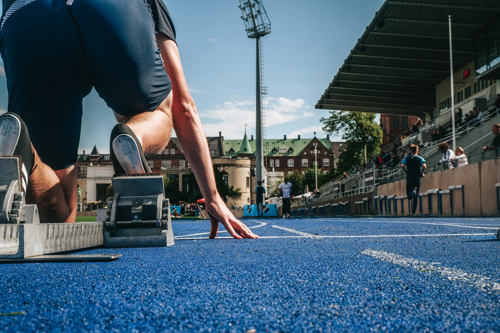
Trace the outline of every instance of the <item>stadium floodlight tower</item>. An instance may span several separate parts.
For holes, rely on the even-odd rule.
[[[258,0],[239,0],[240,4],[239,7],[243,13],[241,17],[244,22],[248,38],[252,38],[256,39],[256,172],[257,180],[265,181],[265,173],[263,153],[262,114],[262,102],[261,53],[260,38],[270,33],[271,31],[271,24],[263,5],[262,1]]]

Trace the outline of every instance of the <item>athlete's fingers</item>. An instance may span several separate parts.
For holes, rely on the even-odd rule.
[[[209,238],[212,239],[213,239],[217,236],[218,232],[219,225],[218,221],[210,217],[211,229]]]
[[[224,224],[224,221],[223,224],[228,232],[230,233],[232,237],[238,239],[242,239],[243,237],[237,232],[235,230],[231,224],[227,220]]]
[[[259,237],[251,231],[246,225],[237,219],[233,219],[232,218],[231,223],[233,227],[238,233],[238,234],[244,238],[250,238],[254,239]]]

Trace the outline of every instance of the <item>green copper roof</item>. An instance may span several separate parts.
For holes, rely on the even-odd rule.
[[[305,138],[303,139],[264,139],[263,142],[264,156],[298,156],[304,149],[314,138]],[[248,140],[246,133],[243,140],[224,140],[224,155],[234,157],[240,154],[252,154],[255,152],[256,140]],[[326,138],[318,139],[326,148],[330,150],[330,141]]]
[[[240,148],[239,149],[237,153],[238,154],[253,154],[254,150],[252,148],[247,136],[246,132],[245,132],[243,140],[241,140]]]

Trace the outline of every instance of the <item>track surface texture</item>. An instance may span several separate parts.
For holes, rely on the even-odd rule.
[[[7,332],[280,332],[464,331],[500,332],[500,242],[494,237],[500,225],[499,218],[293,218],[291,219],[248,219],[243,221],[262,238],[255,240],[233,240],[221,231],[218,239],[208,240],[209,221],[173,221],[176,246],[164,248],[96,249],[78,253],[121,253],[123,257],[111,262],[0,264],[0,331]]]

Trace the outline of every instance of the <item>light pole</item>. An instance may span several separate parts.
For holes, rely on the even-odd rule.
[[[256,38],[256,153],[256,174],[257,180],[265,180],[265,171],[263,153],[262,117],[262,88],[261,75],[260,38],[270,33],[271,31],[271,24],[261,0],[240,0],[239,8],[241,9],[242,13],[241,17],[244,22],[248,38]]]
[[[314,148],[315,160],[315,191],[319,190],[318,189],[317,174],[317,142],[314,142],[313,144]]]

